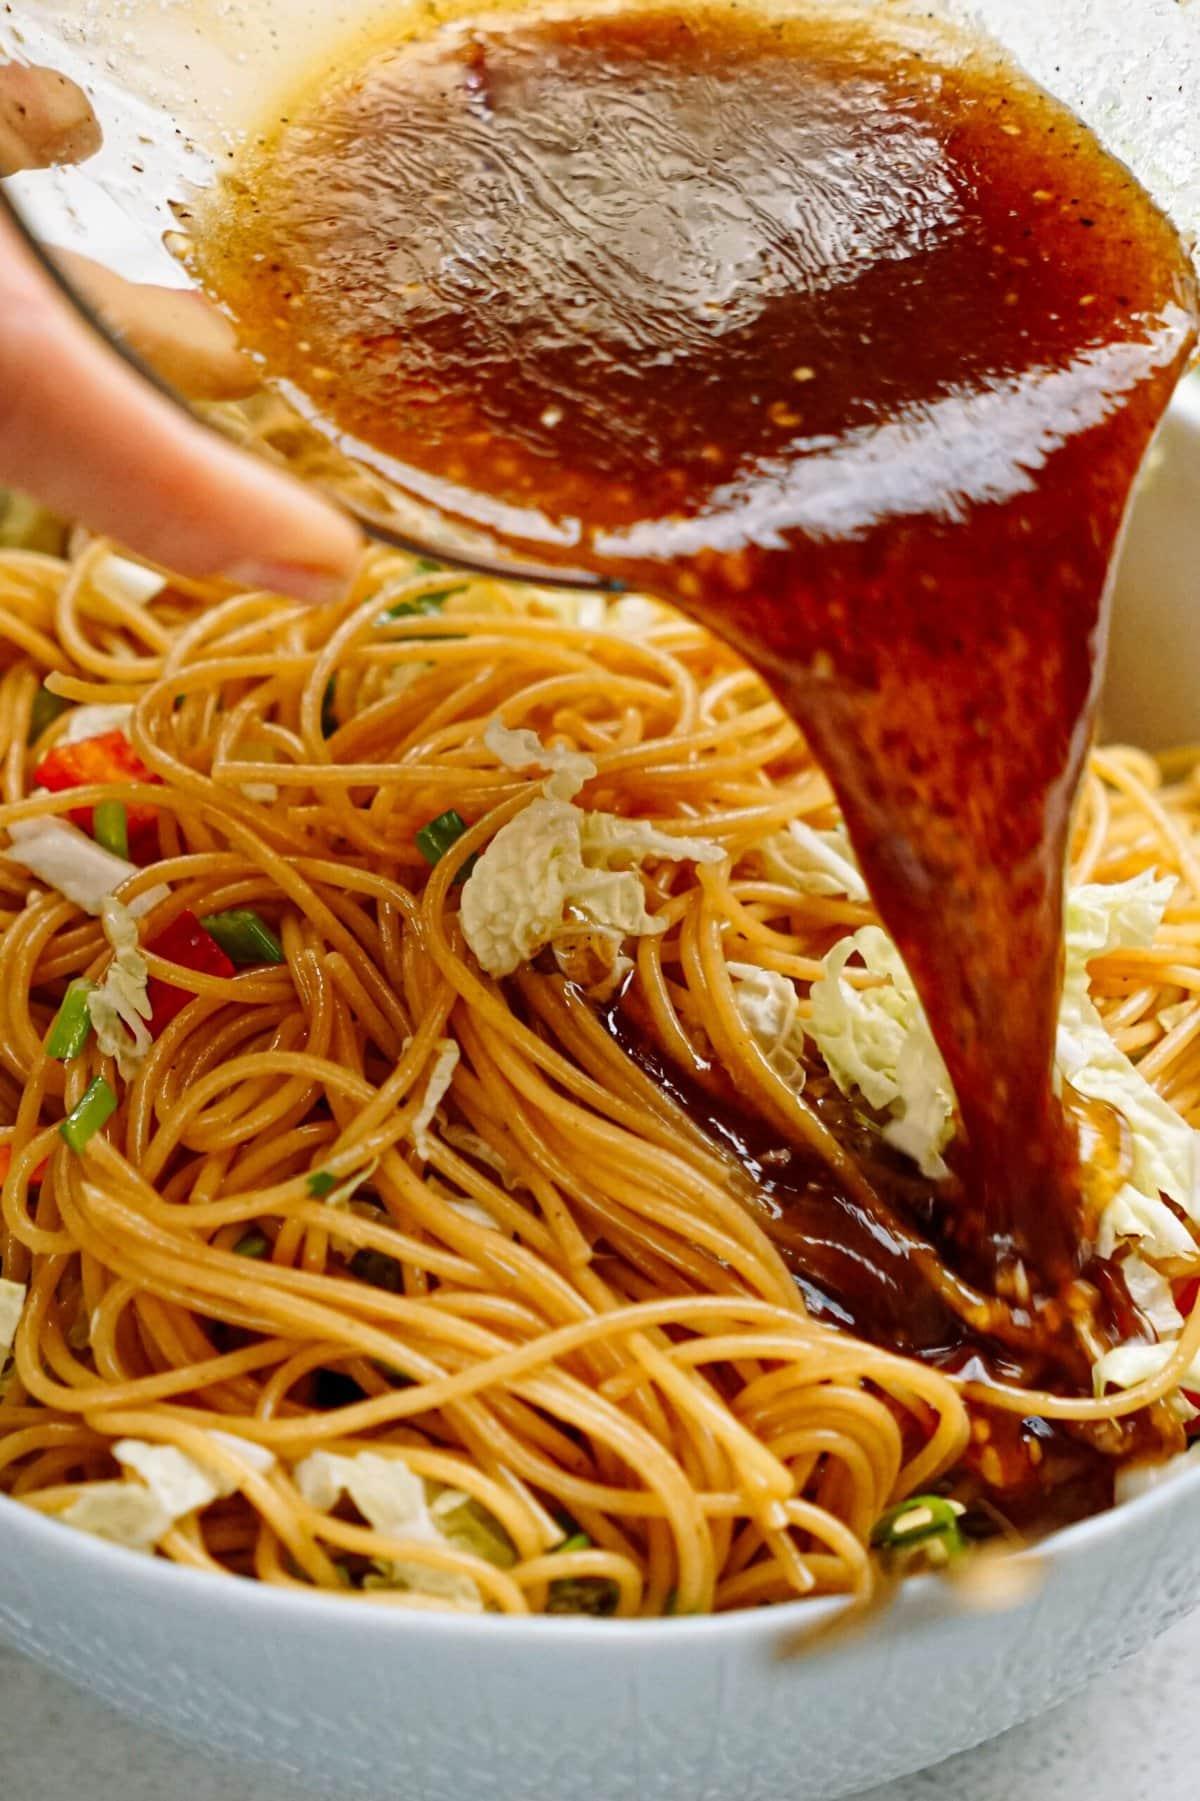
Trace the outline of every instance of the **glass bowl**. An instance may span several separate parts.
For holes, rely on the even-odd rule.
[[[322,65],[349,59],[393,28],[423,33],[502,4],[501,0],[179,0],[13,0],[0,14],[0,57],[57,69],[84,87],[103,129],[103,148],[83,163],[14,175],[0,189],[35,246],[80,252],[127,280],[185,287],[191,282],[177,255],[181,224],[196,194],[210,186],[239,144]],[[1200,9],[1171,0],[1073,0],[1065,7],[1034,0],[943,0],[946,17],[983,26],[1041,82],[1076,108],[1187,232],[1200,225]],[[427,479],[403,465],[381,465],[311,423],[299,398],[267,373],[261,389],[245,401],[190,404],[208,424],[316,482],[378,537],[447,562],[568,586],[604,586],[587,573],[521,562],[482,528],[466,526],[443,507]],[[879,7],[894,28],[906,12],[927,21],[930,0],[857,0],[858,7]],[[106,329],[65,274],[48,262],[54,277],[99,331]],[[798,5],[846,5],[849,0],[760,0],[765,10],[794,11]],[[509,0],[507,10],[539,4],[541,0]]]

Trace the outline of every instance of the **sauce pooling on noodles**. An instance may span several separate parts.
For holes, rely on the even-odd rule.
[[[1066,829],[1091,723],[1107,576],[1132,481],[1195,337],[1194,278],[1173,228],[1074,117],[1012,69],[934,34],[894,36],[824,8],[781,20],[719,8],[466,24],[376,55],[292,110],[211,211],[195,253],[202,276],[309,411],[405,486],[529,549],[672,597],[751,657],[804,730],[833,784],[879,912],[912,971],[954,1083],[963,1122],[953,1234],[958,1261],[976,1279],[1028,1258],[1057,1286],[1082,1260],[1092,1225],[1079,1205],[1075,1143],[1051,1090]]]

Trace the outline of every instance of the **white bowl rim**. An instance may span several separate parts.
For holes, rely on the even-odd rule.
[[[307,1624],[327,1631],[339,1615],[345,1628],[387,1641],[418,1633],[453,1639],[517,1640],[524,1644],[554,1645],[585,1640],[595,1649],[646,1649],[650,1641],[686,1639],[759,1640],[818,1626],[846,1605],[843,1597],[833,1596],[715,1614],[651,1619],[598,1619],[576,1616],[469,1614],[372,1606],[333,1591],[295,1589],[179,1566],[102,1540],[0,1495],[0,1534],[24,1535],[59,1565],[60,1579],[69,1580],[71,1562],[90,1563],[116,1585],[140,1588],[165,1603],[187,1597],[197,1605],[224,1607],[223,1596],[228,1596],[233,1614],[245,1610],[276,1618],[281,1627]],[[1172,1474],[1142,1494],[1045,1537],[1012,1554],[1015,1563],[1042,1569],[1070,1553],[1094,1551],[1105,1541],[1139,1529],[1161,1511],[1172,1510],[1189,1495],[1200,1499],[1200,1460],[1192,1468]],[[934,1575],[907,1581],[890,1606],[903,1612],[905,1600],[934,1600],[938,1616],[951,1617],[958,1603],[952,1584]]]

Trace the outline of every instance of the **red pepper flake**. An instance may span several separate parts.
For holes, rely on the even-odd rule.
[[[191,911],[184,911],[161,932],[143,946],[144,951],[175,964],[183,969],[214,976],[232,977],[236,972],[233,962]],[[155,1039],[194,996],[191,991],[179,988],[158,977],[150,977],[147,994],[153,1008],[148,1030]]]
[[[1174,1297],[1176,1306],[1181,1314],[1186,1318],[1194,1311],[1200,1291],[1200,1277],[1182,1279],[1174,1285]]]
[[[123,732],[117,730],[77,742],[57,745],[50,750],[33,771],[35,783],[53,792],[94,784],[132,781],[159,784],[162,779],[149,771]],[[157,826],[157,809],[143,805],[127,805],[127,819],[131,842],[140,834],[144,844],[147,829]],[[72,821],[93,836],[93,808],[74,809],[70,815]]]

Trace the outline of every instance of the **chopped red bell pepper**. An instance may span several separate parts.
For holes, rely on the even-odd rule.
[[[13,1159],[13,1147],[8,1141],[0,1145],[0,1184],[6,1179],[10,1170]],[[35,1168],[30,1178],[31,1184],[40,1184],[44,1179],[47,1169],[49,1159],[43,1159]]]
[[[235,965],[193,912],[184,911],[166,928],[143,946],[145,951],[192,971],[222,977],[231,977],[236,974]],[[148,1027],[152,1037],[157,1037],[194,996],[190,991],[176,987],[158,977],[150,977],[147,994],[153,1008]]]
[[[160,784],[161,778],[149,771],[123,732],[116,730],[73,743],[54,746],[34,769],[34,781],[54,793],[98,783],[133,781]],[[157,810],[144,805],[132,804],[126,808],[131,845],[140,837],[144,847],[148,828],[156,826]],[[69,817],[93,836],[93,808],[74,809]]]

